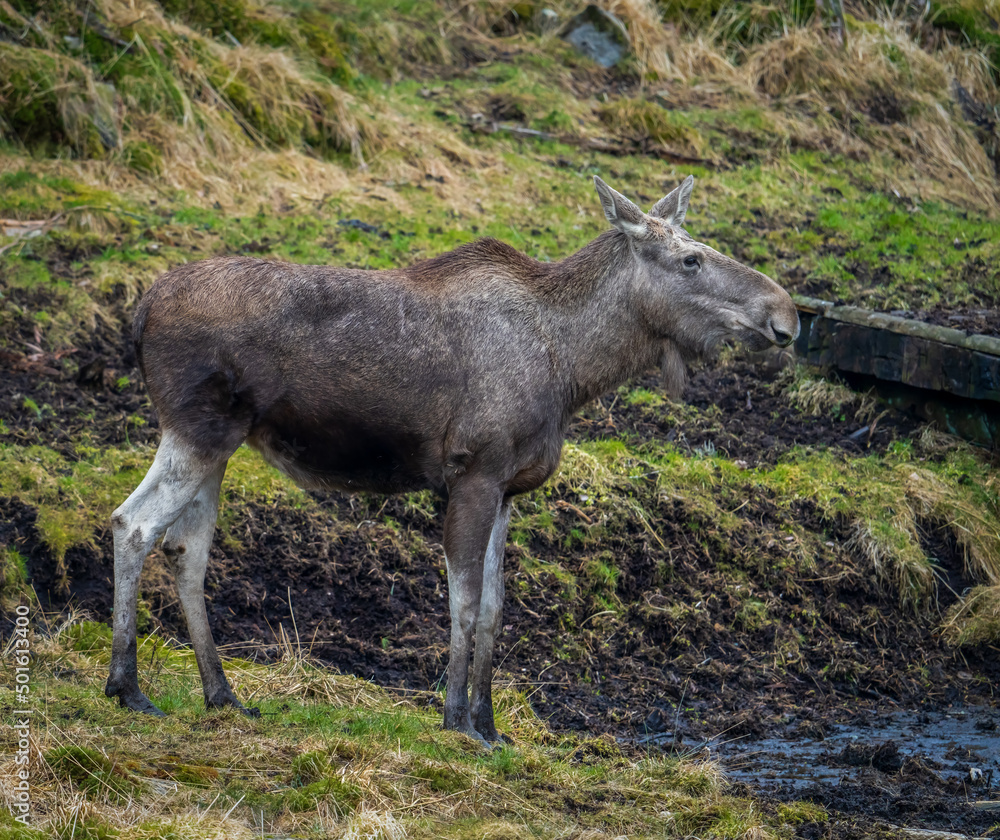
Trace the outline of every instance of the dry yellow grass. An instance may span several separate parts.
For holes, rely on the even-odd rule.
[[[885,151],[913,167],[919,175],[917,189],[926,197],[942,198],[953,203],[996,211],[1000,203],[993,162],[955,101],[954,82],[961,84],[976,100],[990,107],[999,101],[988,59],[976,50],[944,39],[938,51],[928,52],[915,38],[909,21],[883,14],[852,31],[846,49],[842,49],[817,26],[788,26],[776,33],[763,26],[747,47],[724,41],[724,14],[707,30],[679,34],[674,28],[664,26],[655,7],[643,0],[623,0],[602,4],[626,22],[641,73],[668,82],[668,98],[676,106],[738,107],[751,104],[768,110],[798,145],[857,156]]]
[[[950,608],[942,625],[944,636],[952,644],[959,646],[987,644],[995,644],[1000,635],[1000,585],[976,587]]]
[[[120,85],[123,149],[98,159],[59,163],[82,172],[88,180],[128,191],[164,187],[187,190],[195,199],[232,209],[265,194],[275,206],[299,195],[312,200],[357,185],[427,179],[443,200],[456,201],[466,192],[471,171],[494,162],[471,149],[451,127],[408,118],[319,77],[291,51],[214,39],[166,16],[154,0],[100,0],[96,7],[112,26],[134,32],[132,49],[150,63],[149,79]],[[650,0],[605,0],[601,5],[622,20],[628,30],[641,87],[649,83],[672,108],[759,109],[774,127],[773,156],[797,147],[841,153],[857,159],[888,154],[904,164],[888,180],[908,193],[994,211],[1000,206],[992,158],[1000,141],[991,142],[963,117],[955,100],[955,81],[986,108],[999,101],[987,58],[982,53],[943,37],[931,51],[920,44],[909,21],[884,14],[854,26],[845,52],[816,26],[773,26],[773,10],[762,4],[755,37],[736,43],[724,14],[700,31],[685,31],[663,21],[660,7]],[[403,41],[395,19],[380,23],[380,49],[422,65],[450,67],[463,61],[460,45],[472,43],[495,49],[497,25],[510,5],[484,0],[448,5],[436,33],[421,47]],[[94,77],[77,59],[59,56],[62,75],[75,80],[62,94],[66,125],[77,126],[75,145],[90,143],[79,103],[97,99]],[[545,50],[558,33],[531,38],[531,23],[509,36],[519,50]],[[674,151],[704,157],[704,142],[689,131]],[[282,6],[250,3],[250,13],[282,23]],[[161,152],[148,174],[128,164],[145,154],[141,144]],[[578,3],[554,3],[563,21],[578,9]],[[354,162],[321,159],[336,149],[347,153]],[[553,80],[572,87],[572,76],[554,71]],[[365,180],[364,164],[375,167],[376,179]]]

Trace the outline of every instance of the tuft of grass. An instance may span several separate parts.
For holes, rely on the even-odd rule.
[[[783,803],[778,806],[778,817],[787,824],[795,826],[805,823],[826,823],[829,819],[829,815],[823,806],[808,802],[796,802],[792,803]]]
[[[4,105],[0,118],[0,138],[16,141],[50,154],[64,147],[81,157],[102,157],[119,148],[120,140],[114,89],[98,80],[81,60],[51,50],[0,42],[0,100]]]
[[[944,633],[949,642],[957,646],[973,646],[983,644],[995,644],[1000,637],[1000,584],[976,586],[948,610],[943,625]]]
[[[616,135],[643,145],[652,143],[667,147],[671,151],[693,157],[702,157],[707,143],[699,130],[693,126],[690,119],[682,112],[668,109],[659,104],[643,99],[622,98],[612,101],[601,107],[598,113],[602,122]]]
[[[890,591],[896,591],[904,604],[915,606],[937,594],[933,563],[924,553],[915,537],[917,531],[911,508],[905,505],[894,511],[890,508],[887,512],[892,518],[887,520],[867,518],[856,520],[852,527],[852,534],[845,547],[861,556],[877,577]]]
[[[873,393],[860,393],[836,381],[810,375],[802,368],[793,368],[788,377],[790,381],[784,391],[794,405],[805,414],[813,417],[828,416],[841,417],[846,407],[855,407],[858,420],[872,419],[877,410],[877,399]]]
[[[924,51],[908,35],[904,23],[887,18],[856,33],[849,41],[846,57],[817,28],[795,28],[756,47],[748,56],[746,71],[750,85],[775,100],[810,99],[816,104],[821,103],[843,127],[857,131],[868,144],[911,159],[914,164],[942,177],[959,177],[991,210],[997,208],[997,191],[991,179],[976,182],[994,167],[970,128],[949,116],[947,109],[953,107],[950,88],[951,74],[943,62]]]
[[[63,745],[46,751],[43,755],[43,760],[58,777],[73,783],[74,787],[86,793],[90,798],[115,804],[126,804],[141,793],[141,788],[133,774],[98,750],[74,745]]]

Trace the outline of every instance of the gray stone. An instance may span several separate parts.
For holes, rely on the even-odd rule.
[[[571,19],[560,36],[604,68],[611,67],[620,62],[628,50],[630,42],[627,30],[621,20],[595,5],[588,5],[584,11]]]

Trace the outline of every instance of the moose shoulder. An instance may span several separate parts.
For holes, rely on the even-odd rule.
[[[402,270],[368,271],[277,263],[244,258],[215,259],[179,267],[160,277],[140,303],[133,328],[138,357],[163,433],[150,473],[112,517],[115,546],[114,636],[107,694],[134,711],[161,713],[137,685],[135,618],[138,581],[145,557],[159,538],[176,563],[179,595],[189,628],[208,706],[241,705],[228,684],[208,624],[202,587],[227,460],[244,441],[304,486],[387,492],[432,488],[448,496],[444,533],[451,615],[451,641],[444,725],[486,742],[498,741],[491,701],[492,651],[501,623],[504,552],[512,497],[540,486],[557,468],[567,423],[582,405],[656,363],[662,366],[666,388],[677,394],[684,384],[684,361],[731,337],[756,348],[793,342],[800,327],[793,301],[774,281],[692,239],[682,228],[693,181],[691,177],[646,213],[595,177],[605,216],[614,227],[562,262],[542,264],[489,238]],[[472,644],[475,650],[470,701],[468,686]]]

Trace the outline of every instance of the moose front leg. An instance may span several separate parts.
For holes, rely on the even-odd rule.
[[[472,686],[471,717],[474,728],[489,742],[497,742],[503,739],[495,728],[491,688],[494,645],[501,627],[504,595],[504,562],[507,534],[511,512],[510,500],[504,500],[494,522],[485,558],[480,606],[476,634]]]
[[[484,562],[501,506],[502,495],[496,483],[466,479],[449,488],[449,501],[444,530],[444,545],[447,565],[451,622],[451,640],[448,669],[447,693],[444,711],[444,728],[460,731],[486,744],[487,738],[474,726],[470,713],[468,690],[469,660],[482,602]]]

